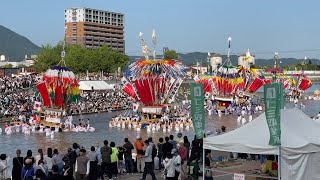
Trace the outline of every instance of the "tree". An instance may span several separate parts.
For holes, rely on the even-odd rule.
[[[62,49],[62,45],[60,44],[56,45],[58,46],[53,47],[50,45],[42,46],[37,58],[35,60],[33,67],[35,71],[39,72],[43,72],[47,70],[50,67],[54,65],[57,65],[61,59],[61,56],[60,56]]]
[[[176,51],[174,50],[168,50],[164,52],[164,58],[167,59],[178,59],[178,55]]]
[[[7,64],[6,64],[3,66],[1,67],[6,68],[12,68],[13,66],[13,65],[9,63]]]
[[[105,72],[114,72],[118,67],[122,67],[126,65],[129,59],[129,57],[125,55],[118,51],[115,51],[110,48],[106,46],[102,46],[97,48],[91,49],[84,48],[79,45],[67,45],[65,48],[66,54],[65,58],[66,66],[71,69],[75,73],[84,73],[88,70],[90,72],[98,72],[102,70]],[[57,65],[61,59],[60,55],[62,50],[62,46],[61,43],[54,47],[48,45],[43,47],[38,56],[33,67],[38,72],[42,72],[47,70],[50,66]],[[64,66],[64,64],[61,65]]]
[[[20,64],[19,63],[18,68],[21,68],[28,67],[24,64]]]

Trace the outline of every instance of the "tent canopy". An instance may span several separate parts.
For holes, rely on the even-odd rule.
[[[300,179],[307,180],[320,179],[320,163],[319,165],[320,157],[320,123],[315,121],[298,109],[291,109],[281,110],[281,158],[282,180],[287,180]],[[235,130],[219,136],[206,138],[204,140],[204,148],[220,151],[234,152],[256,154],[279,154],[279,147],[268,145],[270,135],[264,112],[253,121]]]
[[[88,91],[95,90],[107,90],[114,89],[114,85],[113,84],[109,84],[104,81],[81,81],[80,80],[79,85],[80,90]]]
[[[205,138],[204,141],[204,148],[221,151],[260,154],[278,154],[278,147],[268,145],[270,136],[268,126],[266,120],[265,113],[263,113],[251,122],[237,129],[222,135],[213,137]],[[300,110],[296,108],[292,109],[281,110],[281,141],[282,153],[288,154],[295,154],[316,152],[320,152],[320,124],[314,121]]]

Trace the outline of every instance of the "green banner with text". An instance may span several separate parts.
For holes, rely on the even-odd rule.
[[[282,109],[283,103],[283,91],[282,87],[280,83],[274,83],[272,84],[264,85],[264,101],[266,118],[269,129],[270,134],[269,145],[274,146],[276,146],[281,145],[281,141],[280,116],[280,109]]]
[[[190,86],[191,104],[191,108],[192,120],[195,133],[197,138],[203,138],[204,134],[205,117],[204,104],[204,95],[203,84],[201,84],[191,83]]]

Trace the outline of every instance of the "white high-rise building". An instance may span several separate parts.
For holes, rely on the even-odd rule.
[[[70,8],[65,10],[65,28],[66,26],[65,34],[66,42],[69,44],[78,44],[84,47],[93,48],[98,47],[102,45],[107,45],[113,49],[121,52],[125,52],[124,29],[124,14],[120,13],[113,12],[94,9],[88,8]]]

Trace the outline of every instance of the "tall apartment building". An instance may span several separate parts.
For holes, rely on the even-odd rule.
[[[84,47],[91,48],[98,47],[102,45],[106,45],[110,47],[123,53],[125,52],[124,29],[124,14],[106,11],[99,10],[88,8],[71,8],[65,10],[65,36],[67,44],[78,44]]]

